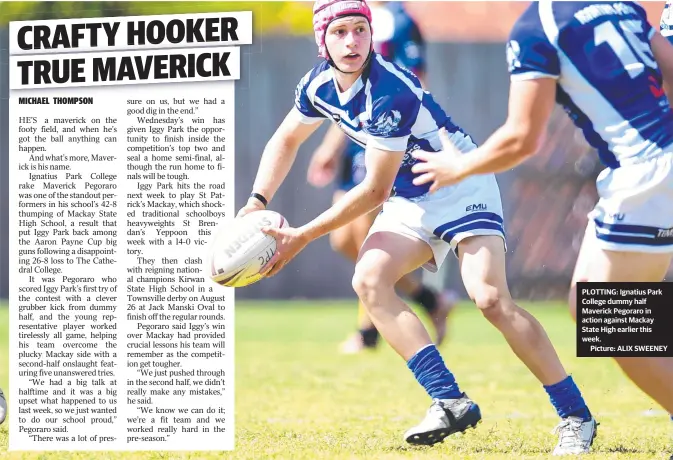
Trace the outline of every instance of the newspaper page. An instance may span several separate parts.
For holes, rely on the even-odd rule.
[[[234,444],[233,289],[213,284],[204,268],[212,231],[220,219],[234,214],[234,84],[241,76],[239,47],[252,43],[252,12],[238,12],[12,22],[10,26],[9,177],[10,300],[11,402],[14,414],[9,450],[166,450],[231,450]]]

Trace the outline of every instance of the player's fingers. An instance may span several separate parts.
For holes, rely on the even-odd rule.
[[[428,152],[423,151],[419,150],[415,150],[417,151],[412,152],[412,156],[415,158],[424,162],[426,162],[430,159],[432,154]]]
[[[275,276],[284,266],[286,262],[284,261],[280,261],[274,265],[266,276],[269,277]]]
[[[276,251],[276,252],[268,262],[260,269],[260,273],[265,276],[267,276],[269,272],[278,261],[280,256],[278,251]]]
[[[264,227],[260,230],[265,234],[271,236],[277,239],[282,236],[281,232],[278,231],[280,230],[272,227]]]
[[[425,162],[420,162],[422,163],[417,163],[412,166],[412,173],[417,174],[419,174],[427,172],[431,170],[433,166],[429,163]]]
[[[448,133],[445,128],[439,130],[438,134],[444,151],[451,153],[458,154],[459,152],[454,143],[450,139]]]
[[[442,144],[451,145],[452,145],[452,143],[446,130],[447,129],[443,127],[438,131],[438,135]]]
[[[274,272],[275,265],[271,265],[268,270],[263,273],[263,275],[267,278],[272,277],[273,275],[273,270]]]
[[[439,187],[439,183],[436,181],[434,181],[430,187],[429,189],[429,193],[432,194],[434,193],[442,187]]]
[[[427,173],[417,177],[413,179],[413,184],[419,186],[435,180],[435,174],[433,173]]]

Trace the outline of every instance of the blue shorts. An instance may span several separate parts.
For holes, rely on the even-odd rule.
[[[366,174],[365,163],[365,152],[363,148],[349,140],[349,143],[344,152],[342,159],[342,170],[341,179],[338,188],[344,191],[348,191],[363,181]]]

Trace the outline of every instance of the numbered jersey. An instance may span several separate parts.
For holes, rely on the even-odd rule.
[[[507,48],[507,55],[512,81],[540,78],[557,78],[557,102],[563,106],[573,121],[583,132],[586,139],[597,150],[603,164],[611,168],[617,168],[626,162],[656,156],[673,142],[673,114],[663,90],[661,73],[653,56],[649,42],[655,30],[648,23],[644,9],[634,2],[533,2],[519,19],[513,28]]]

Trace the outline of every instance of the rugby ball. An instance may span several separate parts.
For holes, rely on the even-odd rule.
[[[287,220],[279,213],[269,210],[253,211],[240,218],[228,219],[221,222],[215,232],[209,255],[209,266],[211,279],[221,285],[231,287],[241,287],[249,285],[258,281],[263,277],[260,273],[261,268],[269,261],[276,251],[276,241],[274,237],[265,234],[260,230],[265,227],[284,228],[289,226]]]

